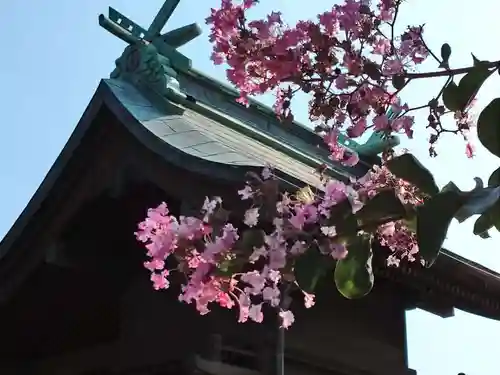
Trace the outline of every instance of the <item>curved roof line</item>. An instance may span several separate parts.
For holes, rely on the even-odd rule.
[[[117,86],[112,84],[117,80],[103,80],[99,86],[97,93],[103,95],[104,103],[120,121],[143,145],[169,162],[189,171],[207,176],[214,176],[231,181],[241,181],[247,171],[252,167],[264,167],[256,165],[229,165],[201,158],[194,153],[187,152],[180,149],[162,139],[162,134],[155,125],[162,125],[165,129],[169,126],[160,120],[164,114],[160,112],[150,103],[145,98],[139,97],[141,101],[127,102],[126,97],[118,95]],[[170,116],[175,119],[180,115],[174,114]],[[137,90],[134,94],[139,94]],[[141,117],[141,112],[145,117]]]
[[[159,138],[177,148],[204,159],[231,165],[263,166],[269,164],[289,175],[293,175],[292,170],[298,168],[298,180],[314,185],[321,183],[313,171],[323,164],[327,164],[332,177],[346,180],[349,176],[366,174],[369,166],[345,167],[333,162],[327,158],[305,152],[233,117],[216,109],[198,102],[175,90],[170,90],[167,95],[167,100],[162,96],[155,97],[152,88],[144,90],[145,94],[123,80],[105,80],[115,95],[134,117]],[[199,140],[187,140],[194,137]]]

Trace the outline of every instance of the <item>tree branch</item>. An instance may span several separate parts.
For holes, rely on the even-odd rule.
[[[442,71],[438,71],[422,73],[407,73],[403,76],[408,79],[434,78],[435,77],[447,77],[461,74],[465,74],[473,70],[474,66],[468,67],[463,68],[453,69]],[[494,62],[485,62],[485,66],[489,68],[496,68],[500,65],[500,61],[496,61]]]

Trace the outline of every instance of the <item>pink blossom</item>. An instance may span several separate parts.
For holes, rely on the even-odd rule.
[[[406,134],[409,139],[413,139],[413,130],[412,128],[414,124],[414,117],[412,116],[403,116],[397,118],[391,122],[391,127],[394,132],[398,133],[402,131]]]
[[[153,260],[145,262],[144,264],[145,268],[152,272],[156,270],[161,270],[165,267],[165,263],[163,260],[159,259],[153,259]]]
[[[281,246],[270,249],[269,254],[268,252],[269,260],[269,266],[273,269],[281,269],[285,267],[287,262],[287,258],[286,247],[282,244]]]
[[[265,180],[267,180],[271,178],[272,176],[272,168],[268,166],[264,167],[261,173],[262,178]]]
[[[266,284],[266,277],[262,275],[257,271],[251,271],[253,272],[248,272],[242,275],[241,280],[242,282],[246,283],[250,286],[244,289],[248,294],[252,294],[257,295],[261,293],[264,288]]]
[[[280,301],[280,292],[278,288],[276,287],[265,287],[263,290],[262,295],[264,299],[264,300],[269,302],[271,306],[276,307],[279,305]]]
[[[338,234],[337,233],[335,226],[324,226],[320,228],[322,233],[326,236],[329,237],[334,237]]]
[[[391,45],[390,40],[389,40],[385,38],[377,38],[375,43],[374,44],[373,49],[373,53],[376,54],[381,55],[385,55],[390,53]]]
[[[255,263],[257,261],[262,257],[263,257],[267,256],[268,252],[265,246],[260,246],[262,247],[255,248],[253,249],[253,253],[250,255],[249,260],[251,263]]]
[[[262,311],[262,304],[258,304],[256,305],[252,305],[249,310],[248,312],[250,319],[257,323],[262,323],[264,318],[264,315]]]
[[[314,226],[322,239],[319,248],[322,253],[336,259],[343,259],[349,250],[337,236],[337,227],[321,224],[323,220],[331,218],[331,211],[339,204],[348,201],[353,215],[380,190],[392,187],[402,202],[417,205],[421,203],[415,188],[406,182],[394,177],[385,166],[376,167],[361,179],[351,181],[349,185],[340,181],[326,180],[322,189],[322,197],[313,196],[303,202],[285,193],[276,202],[276,216],[273,220],[274,232],[262,234],[263,244],[244,251],[239,246],[240,233],[230,222],[212,227],[211,223],[222,203],[221,198],[206,199],[199,217],[182,217],[178,219],[170,215],[167,205],[163,203],[156,208],[149,209],[146,219],[138,225],[137,239],[144,243],[149,260],[143,264],[150,271],[153,287],[158,290],[170,287],[169,277],[171,272],[183,272],[186,280],[178,299],[184,303],[193,304],[200,314],[209,314],[211,303],[230,309],[237,306],[240,323],[250,320],[257,322],[264,321],[262,302],[276,308],[282,303],[281,285],[294,278],[290,274],[295,259],[311,249],[311,243],[296,238],[297,234],[307,230],[308,226]],[[397,264],[399,259],[414,260],[418,249],[414,235],[400,220],[379,226],[375,233],[380,242],[392,251],[387,264]],[[254,205],[245,212],[244,223],[250,227],[258,225],[260,206],[255,204],[263,194],[258,185],[251,189],[245,188],[240,196],[242,200],[252,200]],[[228,273],[228,265],[239,259],[258,268],[244,272]],[[166,261],[173,254],[180,266],[173,270],[165,270]],[[289,327],[294,321],[293,313],[286,311],[283,316],[283,326]],[[314,306],[314,295],[305,293],[304,302],[306,307]]]
[[[470,142],[467,142],[466,147],[466,156],[469,158],[473,158],[474,156],[475,150],[473,146]]]
[[[246,200],[251,198],[253,196],[253,192],[252,188],[248,185],[247,185],[243,188],[245,189],[238,190],[238,194],[240,195],[242,200]]]
[[[389,126],[389,122],[387,117],[384,113],[384,115],[380,115],[376,116],[373,120],[374,129],[377,131],[382,131],[387,130]]]
[[[295,320],[293,313],[289,310],[285,311],[281,311],[279,314],[280,317],[282,321],[282,327],[286,329],[290,327],[293,323]]]
[[[359,161],[358,153],[339,140],[343,132],[347,138],[360,137],[373,130],[389,135],[396,133],[412,138],[415,124],[414,116],[408,116],[409,106],[400,102],[394,76],[411,72],[430,55],[423,42],[423,28],[409,26],[402,34],[390,39],[380,32],[380,28],[393,21],[400,2],[393,0],[344,0],[314,19],[287,25],[280,12],[273,12],[261,19],[250,19],[247,11],[257,4],[256,0],[221,0],[221,7],[212,10],[207,22],[210,28],[210,40],[213,45],[212,62],[226,65],[227,80],[239,90],[238,103],[248,105],[251,97],[275,92],[274,110],[279,120],[293,120],[292,103],[295,93],[301,91],[310,96],[308,111],[310,120],[321,125],[321,136],[329,151],[330,159],[345,166],[355,166]],[[394,176],[384,164],[371,170],[362,178],[341,182],[322,176],[324,183],[307,198],[281,193],[277,198],[260,184],[268,184],[275,177],[268,166],[237,193],[247,208],[242,219],[251,234],[251,241],[230,222],[221,223],[220,214],[223,201],[220,197],[206,198],[197,217],[173,217],[165,203],[148,210],[146,218],[137,226],[136,238],[143,244],[147,258],[143,265],[149,271],[153,288],[159,290],[171,287],[169,277],[176,272],[181,274],[179,301],[193,305],[200,314],[208,314],[213,304],[228,309],[237,309],[238,322],[264,322],[264,303],[279,311],[282,327],[288,328],[295,320],[292,310],[282,310],[287,297],[282,291],[291,286],[301,288],[295,276],[297,259],[309,251],[319,251],[324,258],[343,259],[348,253],[341,226],[337,222],[339,204],[343,215],[354,215],[381,190],[392,189],[403,204],[417,206],[422,203],[422,196],[414,186]],[[386,264],[397,266],[402,259],[412,261],[417,258],[418,248],[415,235],[404,220],[395,220],[372,229],[371,236],[391,251]],[[460,131],[463,135],[471,127],[471,117],[468,109],[454,115]],[[315,302],[315,295],[304,292],[304,307],[311,308]],[[467,143],[466,154],[472,156],[474,149]],[[166,264],[176,264],[173,269],[166,270]],[[392,110],[391,119],[386,115],[388,107]]]
[[[167,289],[169,286],[169,282],[167,279],[167,275],[168,277],[169,273],[166,269],[160,273],[152,272],[151,275],[151,281],[153,282],[153,286],[155,290],[163,289]]]
[[[261,19],[251,19],[248,15],[248,10],[256,5],[255,1],[222,0],[220,9],[213,9],[206,21],[210,28],[210,39],[213,44],[212,60],[217,64],[226,63],[228,79],[240,92],[239,102],[248,106],[249,97],[273,92],[277,94],[273,108],[280,119],[293,119],[291,100],[298,90],[310,95],[309,118],[329,126],[325,140],[331,152],[331,159],[353,167],[359,160],[358,154],[347,151],[337,140],[339,131],[347,129],[348,137],[360,137],[372,126],[366,126],[373,119],[375,129],[386,133],[395,132],[413,138],[413,118],[403,116],[393,118],[390,125],[382,114],[389,105],[393,105],[398,90],[393,87],[393,76],[411,72],[428,57],[429,53],[423,41],[423,26],[408,26],[401,35],[388,36],[380,31],[387,23],[391,23],[402,2],[392,0],[366,1],[345,0],[318,15],[316,20],[299,21],[293,26],[284,21],[280,12],[274,12]]]
[[[335,81],[335,85],[338,89],[342,90],[348,88],[348,85],[347,80],[345,75],[341,74],[342,75],[339,75]]]
[[[303,291],[304,295],[304,304],[306,308],[310,308],[314,306],[315,302],[315,296],[316,295],[304,292]]]
[[[367,123],[365,118],[360,118],[362,119],[357,120],[350,129],[349,134],[350,136],[354,138],[359,137],[365,133],[367,127]]]
[[[259,208],[257,207],[253,207],[255,208],[248,209],[245,213],[244,223],[250,227],[253,227],[257,225],[259,216]]]
[[[378,236],[382,245],[388,247],[396,255],[398,259],[405,258],[411,262],[415,261],[415,256],[418,252],[418,247],[416,238],[416,234],[409,230],[402,220],[385,224],[379,227],[377,231]],[[391,265],[395,265],[398,263],[393,256],[387,259]]]
[[[391,58],[393,59],[387,59],[384,64],[383,67],[383,73],[389,75],[394,75],[399,74],[403,72],[404,66],[400,59],[396,58]]]

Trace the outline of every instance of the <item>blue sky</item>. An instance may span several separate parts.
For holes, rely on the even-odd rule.
[[[106,13],[109,4],[146,28],[162,4],[162,0],[137,1],[131,0],[88,0],[81,2],[54,0],[48,2],[20,0],[0,2],[0,33],[3,37],[0,64],[0,80],[3,88],[0,93],[0,208],[0,237],[5,234],[37,188],[73,130],[101,79],[108,76],[125,45],[99,27],[97,21],[98,13]],[[458,312],[454,318],[442,319],[421,311],[408,312],[408,327],[410,366],[418,371],[419,375],[454,375],[461,371],[471,375],[498,375],[496,343],[500,334],[500,323]],[[493,0],[474,0],[474,6],[464,0],[408,0],[401,15],[400,26],[426,23],[428,44],[437,52],[444,41],[450,43],[453,49],[451,62],[454,67],[466,66],[471,63],[470,52],[482,59],[499,59],[489,40],[500,33],[500,24],[494,8],[496,4]],[[417,140],[404,145],[414,151],[436,175],[441,185],[453,179],[461,188],[473,187],[472,177],[476,175],[486,179],[500,161],[478,146],[477,158],[471,161],[465,158],[463,143],[456,137],[450,137],[440,148],[441,156],[434,160],[427,159],[425,121],[423,116],[416,132]],[[192,59],[195,68],[220,79],[224,79],[224,69],[213,67],[209,60],[210,51],[204,20],[210,8],[218,6],[219,0],[183,0],[166,28],[170,29],[196,21],[204,27],[206,34],[182,49]],[[496,232],[491,240],[481,240],[472,235],[473,221],[460,225],[454,224],[446,244],[449,249],[500,272],[500,254],[494,245],[499,244],[500,236]],[[297,0],[261,0],[258,15],[274,10],[283,10],[288,21],[312,17],[332,4],[332,0],[316,0],[305,3]],[[416,83],[404,94],[404,99],[415,105],[424,104],[439,89],[437,81]],[[478,108],[485,106],[494,96],[499,86],[499,75],[494,75],[480,93]],[[299,103],[298,119],[305,119],[305,103]],[[427,67],[435,69],[431,62]]]

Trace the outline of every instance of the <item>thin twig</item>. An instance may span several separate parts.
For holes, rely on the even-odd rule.
[[[403,76],[408,79],[418,79],[427,78],[442,77],[446,77],[468,73],[476,67],[472,66],[470,67],[460,68],[456,69],[452,69],[444,71],[438,71],[422,73],[407,73]],[[496,68],[500,65],[500,61],[495,61],[493,62],[484,62],[484,66],[490,68]]]
[[[424,47],[429,53],[438,63],[441,67],[442,64],[442,60],[437,57],[428,46],[422,36],[421,35],[420,39]],[[447,70],[449,70],[448,68]],[[423,26],[422,27],[423,29]]]

